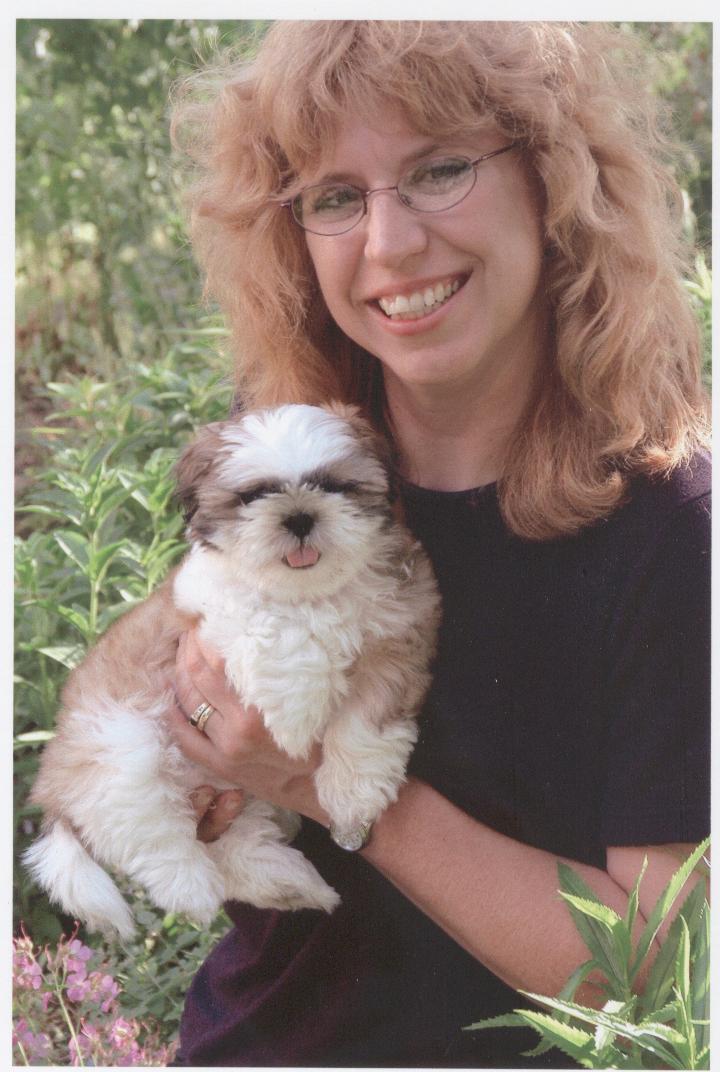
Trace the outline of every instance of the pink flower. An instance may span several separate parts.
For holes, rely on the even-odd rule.
[[[109,1030],[109,1036],[114,1045],[120,1046],[124,1044],[129,1040],[136,1039],[139,1032],[139,1026],[136,1021],[128,1021],[119,1016],[113,1023]]]
[[[103,999],[101,1003],[101,1008],[103,1012],[108,1012],[111,1008],[115,999],[120,992],[120,988],[116,981],[109,975],[103,975],[99,984],[99,996]]]
[[[90,948],[82,944],[82,942],[78,939],[74,939],[69,942],[68,949],[73,956],[82,961],[88,961],[93,957],[94,951]]]
[[[34,959],[23,952],[19,953],[15,950],[13,957],[13,975],[15,983],[21,988],[38,990],[42,986],[43,980],[43,975],[41,967]]]
[[[66,995],[69,1000],[75,1002],[79,1002],[84,1000],[90,991],[90,981],[76,975],[68,977],[66,988]]]
[[[16,985],[24,989],[30,989],[39,990],[44,980],[42,970],[35,958],[32,942],[23,929],[21,937],[13,939],[13,974]]]
[[[77,939],[72,939],[67,947],[67,954],[66,967],[67,971],[75,974],[80,978],[84,978],[87,973],[86,962],[90,960],[94,954],[92,950],[84,945]]]
[[[83,1020],[77,1036],[77,1043],[72,1038],[68,1045],[72,1065],[85,1064],[87,1060],[101,1043],[101,1035],[99,1029],[94,1025]],[[104,1064],[105,1062],[101,1060],[94,1063]],[[101,1051],[98,1056],[103,1056]]]
[[[36,1063],[48,1056],[51,1048],[51,1042],[47,1034],[41,1032],[36,1034],[29,1027],[25,1019],[21,1019],[13,1025],[13,1043],[21,1045],[30,1063]]]

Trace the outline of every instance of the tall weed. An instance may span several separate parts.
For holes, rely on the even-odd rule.
[[[656,956],[653,943],[689,878],[702,865],[709,847],[709,838],[678,869],[654,906],[634,948],[631,938],[638,911],[639,890],[645,870],[644,866],[632,891],[624,918],[601,902],[571,867],[559,864],[560,887],[577,929],[591,956],[574,974],[557,999],[523,991],[519,992],[550,1012],[525,1009],[472,1024],[466,1030],[531,1026],[541,1035],[541,1043],[525,1057],[539,1055],[555,1047],[575,1060],[580,1067],[595,1069],[706,1069],[710,1067],[709,1030],[710,1004],[710,914],[703,877],[685,899]],[[596,970],[603,974],[606,1001],[601,1010],[579,1005],[572,1000],[579,985]],[[651,963],[642,993],[635,993],[634,984]]]

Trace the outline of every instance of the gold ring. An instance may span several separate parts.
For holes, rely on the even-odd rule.
[[[209,718],[214,714],[216,709],[209,703],[203,701],[195,710],[189,720],[190,724],[194,726],[198,731],[203,732]]]

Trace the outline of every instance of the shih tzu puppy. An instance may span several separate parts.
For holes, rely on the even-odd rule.
[[[165,724],[178,637],[198,622],[201,636],[224,657],[227,678],[245,704],[257,706],[276,744],[291,757],[306,757],[317,741],[323,748],[315,779],[319,801],[331,819],[331,837],[344,848],[360,847],[372,823],[397,795],[416,736],[415,717],[427,689],[439,615],[439,596],[427,557],[391,512],[387,466],[380,441],[353,408],[284,405],[205,427],[177,464],[178,490],[185,509],[190,550],[180,566],[150,598],[116,622],[67,681],[56,735],[44,752],[32,797],[44,810],[43,833],[24,855],[33,877],[64,910],[94,928],[129,936],[133,930],[131,911],[102,864],[117,870],[143,886],[159,907],[208,923],[226,898],[265,907],[334,909],[339,897],[291,842],[301,819],[263,800],[248,798],[240,815],[215,843],[200,843],[189,790],[209,781],[219,789],[231,787],[183,756]],[[204,703],[190,719],[200,732],[214,710]]]

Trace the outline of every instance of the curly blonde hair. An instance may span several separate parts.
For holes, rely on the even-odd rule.
[[[219,302],[231,326],[239,396],[247,406],[337,398],[358,403],[379,426],[385,422],[379,362],[344,335],[327,314],[301,232],[277,201],[298,186],[298,175],[317,166],[347,113],[372,121],[391,103],[419,133],[466,134],[492,126],[509,139],[522,139],[526,158],[544,190],[545,285],[552,316],[552,345],[510,446],[497,492],[506,523],[520,536],[539,540],[571,533],[612,511],[624,497],[631,473],[667,474],[707,442],[707,399],[700,379],[701,349],[698,327],[682,282],[686,254],[681,237],[681,197],[664,158],[669,145],[659,125],[656,105],[639,78],[639,46],[612,26],[551,23],[364,21],[281,21],[271,26],[252,60],[230,57],[184,81],[175,95],[174,140],[193,159],[193,179],[188,191],[193,242],[206,275],[208,293]]]

